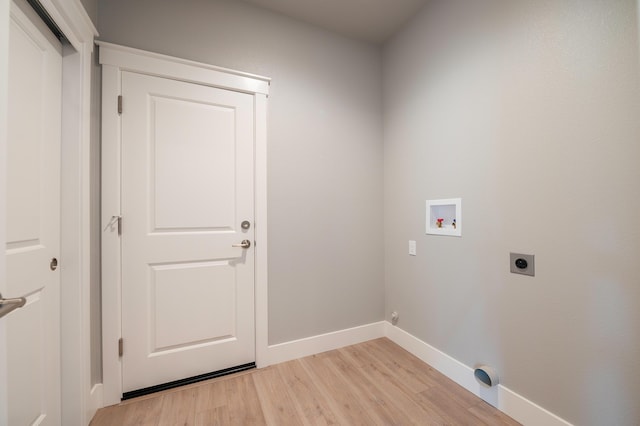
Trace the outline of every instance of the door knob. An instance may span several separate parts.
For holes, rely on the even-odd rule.
[[[249,240],[244,240],[239,244],[233,244],[232,247],[248,248],[252,245],[251,244]]]
[[[57,258],[52,258],[50,261],[50,268],[53,272],[54,271],[56,270],[58,266],[58,262]]]

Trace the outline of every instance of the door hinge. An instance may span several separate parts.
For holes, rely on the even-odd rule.
[[[119,357],[122,357],[123,355],[123,338],[120,338],[118,341],[118,351]]]
[[[123,99],[122,95],[119,95],[117,101],[117,108],[118,114],[122,114],[122,103]]]

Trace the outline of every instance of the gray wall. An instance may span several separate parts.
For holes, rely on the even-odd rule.
[[[378,321],[384,319],[382,154],[381,53],[380,48],[347,39],[236,1],[189,0],[180,2],[145,0],[107,0],[99,2],[99,30],[101,40],[273,77],[270,91],[268,129],[269,303],[269,342],[273,344]]]
[[[95,26],[97,27],[98,25],[98,0],[81,0],[81,3],[90,18]]]
[[[386,314],[398,310],[400,327],[470,366],[480,362],[496,366],[504,385],[577,425],[636,425],[640,423],[640,276],[637,269],[640,255],[640,140],[638,15],[636,1],[543,0],[534,2],[434,0],[399,34],[384,46],[383,56],[384,74],[385,238]],[[463,238],[425,235],[425,199],[462,197]],[[536,277],[508,274],[509,251],[536,254]],[[417,257],[407,256],[407,240],[417,239]]]

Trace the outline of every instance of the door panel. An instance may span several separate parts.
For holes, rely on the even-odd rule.
[[[26,297],[27,305],[7,315],[8,389],[9,425],[60,424],[60,293],[59,270],[52,271],[49,266],[51,259],[59,255],[60,227],[60,184],[61,84],[61,46],[26,3],[22,2],[20,8],[11,3],[9,67],[9,102],[7,164],[7,241],[6,248],[7,270],[7,289],[4,297]]]
[[[123,391],[127,392],[252,362],[255,358],[253,248],[231,247],[245,239],[253,242],[253,226],[245,231],[239,226],[244,219],[253,222],[253,96],[195,84],[128,72],[122,72],[123,111],[122,118],[122,276]]]
[[[156,266],[152,267],[151,298],[153,307],[151,329],[155,331],[155,341],[153,354],[170,349],[188,349],[195,345],[200,345],[222,339],[232,338],[236,334],[235,319],[235,271],[228,261],[220,262],[204,262]],[[186,312],[175,309],[176,304],[190,307]]]
[[[174,231],[233,230],[235,215],[235,207],[234,203],[235,189],[234,184],[219,185],[215,182],[233,183],[235,179],[235,153],[234,122],[235,110],[229,107],[165,98],[155,95],[150,100],[154,118],[151,153],[154,158],[152,166],[154,206],[153,215],[155,222],[154,231]],[[203,197],[194,197],[193,194],[203,194]],[[176,204],[182,208],[176,209]]]

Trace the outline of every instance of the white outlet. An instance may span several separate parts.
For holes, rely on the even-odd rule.
[[[409,255],[414,256],[416,256],[417,253],[416,248],[416,241],[412,240],[409,240]]]

